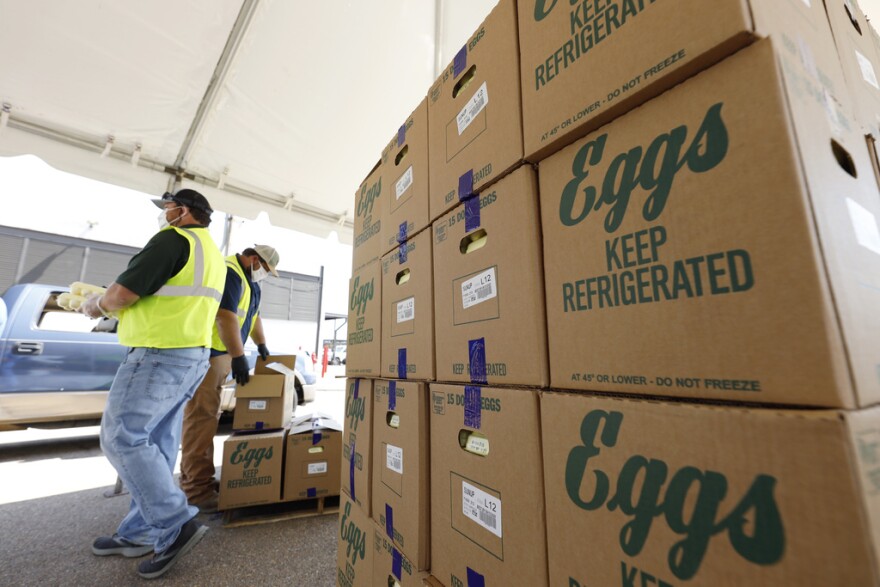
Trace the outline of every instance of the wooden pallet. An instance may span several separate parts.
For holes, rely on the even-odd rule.
[[[223,526],[229,528],[278,522],[295,519],[326,515],[336,515],[339,511],[340,498],[338,495],[294,501],[275,503],[249,507],[231,509],[223,512]]]

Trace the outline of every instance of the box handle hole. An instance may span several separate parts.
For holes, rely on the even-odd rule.
[[[489,439],[482,433],[466,429],[461,429],[458,434],[459,444],[462,450],[483,457],[488,456],[490,451]]]
[[[468,87],[473,80],[475,76],[476,70],[476,65],[472,65],[462,77],[454,86],[452,94],[453,98],[457,98],[458,95]]]
[[[408,268],[398,272],[395,278],[396,285],[402,285],[406,283],[410,280],[411,274],[411,270]]]
[[[322,446],[318,446],[316,447],[312,447],[308,449],[308,453],[311,454],[316,454],[324,452],[324,447]]]
[[[395,166],[399,166],[402,160],[405,159],[408,153],[408,144],[403,146],[403,147],[400,151],[395,158]]]
[[[855,9],[849,0],[844,0],[844,7],[847,14],[853,26],[860,36],[862,35],[862,32],[855,13],[854,14]]]
[[[465,236],[460,243],[460,250],[461,254],[469,254],[485,246],[487,242],[488,235],[485,229],[481,229]]]
[[[398,429],[400,425],[400,417],[396,412],[392,411],[388,411],[386,415],[386,423],[390,428]]]
[[[841,146],[837,141],[832,140],[831,143],[833,153],[836,160],[842,169],[854,178],[858,177],[854,161],[848,151]]]

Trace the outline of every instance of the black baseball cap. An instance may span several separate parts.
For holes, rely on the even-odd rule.
[[[167,192],[159,199],[153,199],[152,202],[159,208],[163,208],[165,203],[170,201],[178,204],[178,205],[200,210],[212,215],[213,211],[208,201],[201,193],[191,189],[182,189],[174,194]]]

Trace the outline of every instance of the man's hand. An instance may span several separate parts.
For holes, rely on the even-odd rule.
[[[258,343],[257,347],[259,355],[265,363],[270,353],[265,343]]]
[[[249,368],[246,356],[242,355],[237,357],[232,358],[231,368],[233,377],[238,384],[244,386],[249,382]]]
[[[82,303],[79,310],[88,317],[93,318],[99,318],[104,315],[98,304],[98,300],[101,298],[101,294],[93,294],[87,297],[86,301]]]

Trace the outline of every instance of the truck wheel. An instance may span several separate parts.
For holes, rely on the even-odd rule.
[[[303,405],[306,403],[304,397],[304,392],[303,387],[298,378],[295,382],[295,388],[297,399],[297,405]]]

